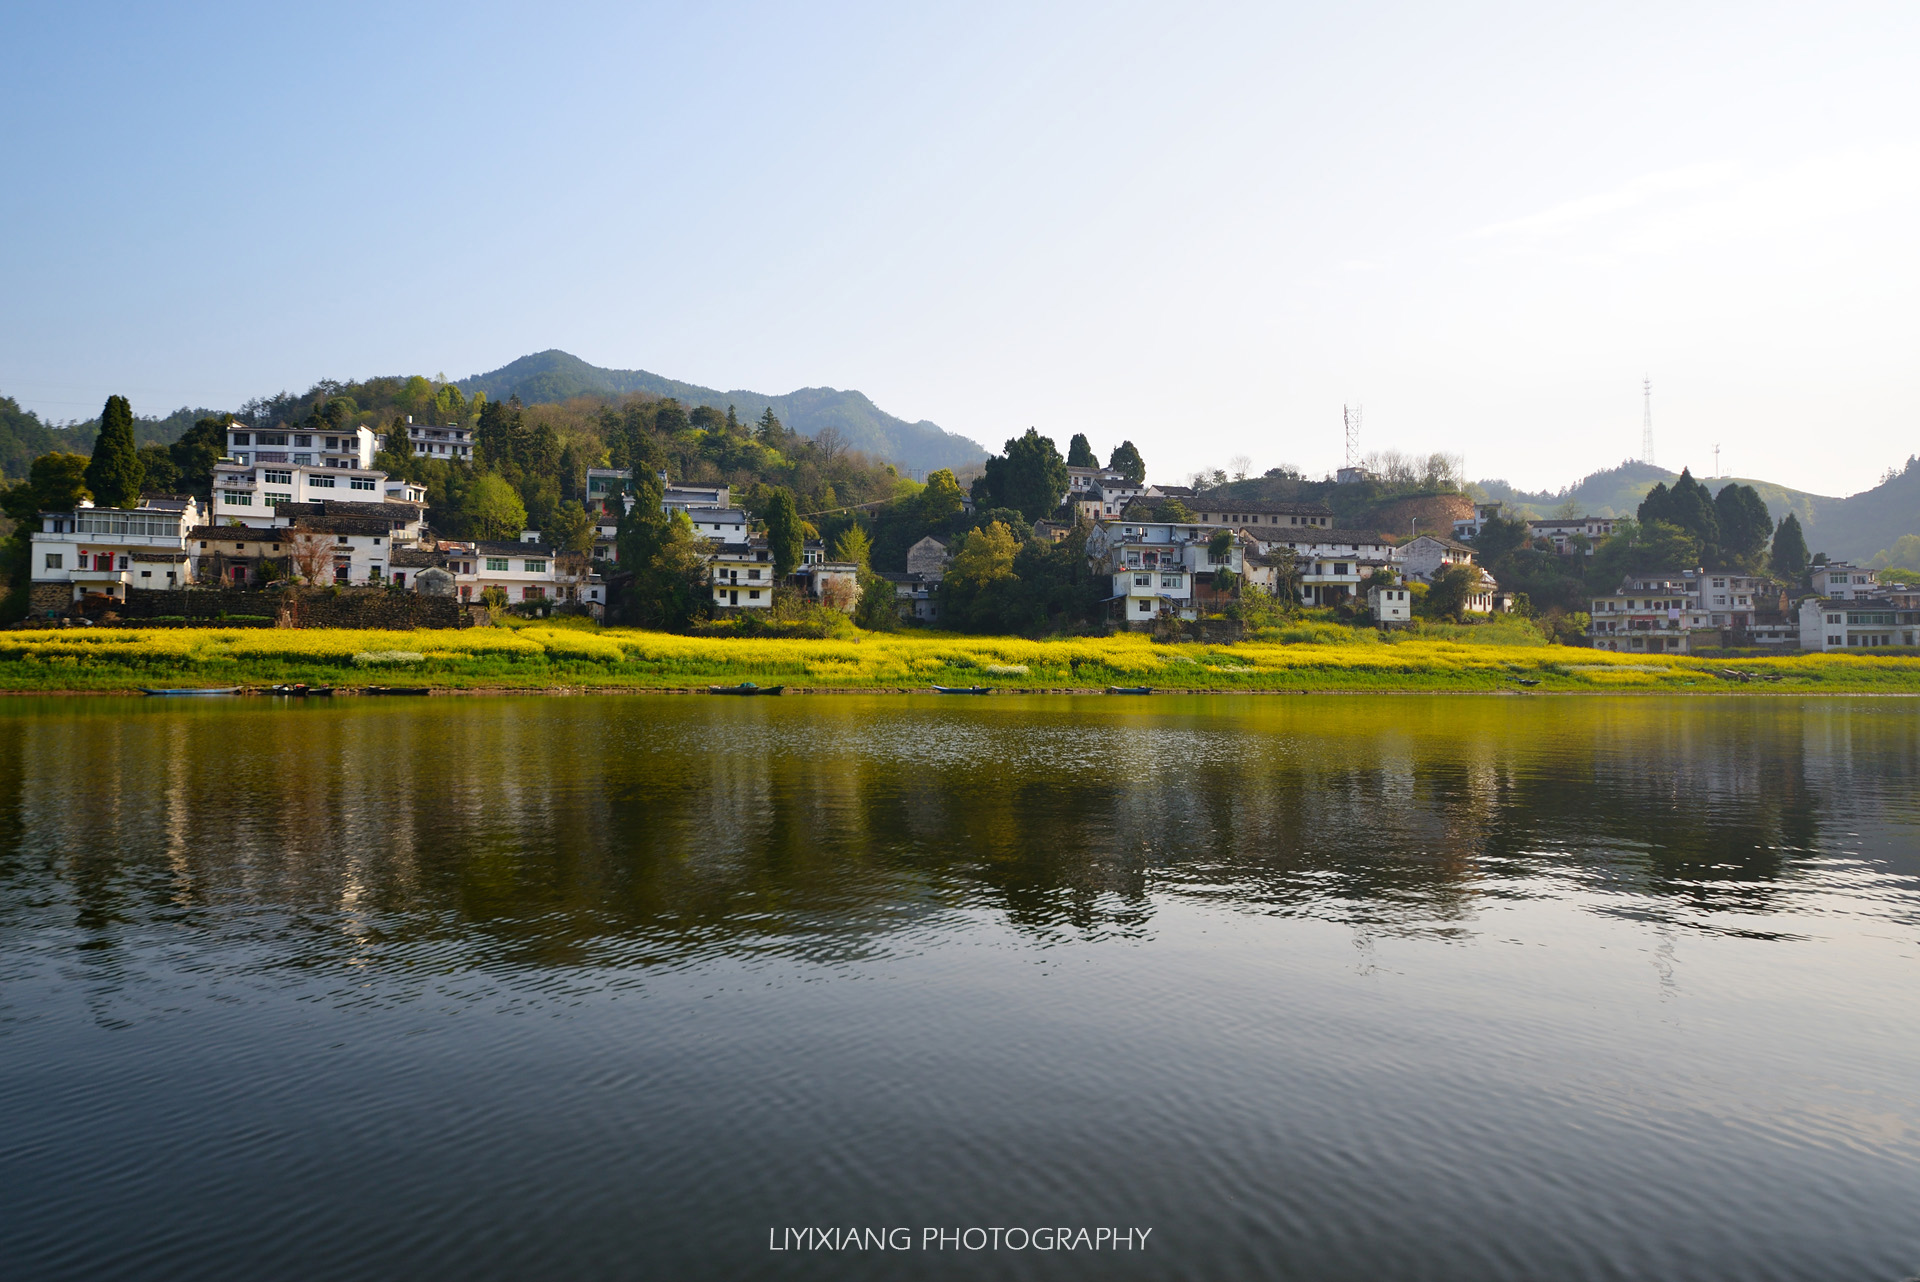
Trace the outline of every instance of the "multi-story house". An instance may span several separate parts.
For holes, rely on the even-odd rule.
[[[939,580],[930,580],[917,573],[888,573],[882,575],[894,585],[898,612],[903,621],[929,623],[937,621],[939,614]]]
[[[1369,609],[1377,624],[1389,625],[1410,622],[1410,589],[1398,584],[1391,586],[1375,586],[1368,589],[1367,598]]]
[[[228,455],[213,467],[213,522],[237,521],[250,527],[276,524],[275,511],[282,504],[316,502],[384,503],[390,499],[424,505],[425,487],[401,480],[396,482],[372,467],[374,434],[366,427],[335,433],[263,431],[235,426],[228,429]]]
[[[586,472],[586,496],[584,506],[591,513],[612,518],[607,524],[616,524],[633,503],[633,475],[631,469],[589,468]]]
[[[1274,504],[1231,501],[1209,492],[1184,501],[1202,525],[1248,528],[1265,539],[1277,538],[1277,530],[1331,529],[1333,518],[1330,508],[1318,503],[1284,503]]]
[[[1809,651],[1845,650],[1894,646],[1911,647],[1920,642],[1920,602],[1904,594],[1901,598],[1859,595],[1842,598],[1807,598],[1800,603],[1800,648]]]
[[[714,606],[728,609],[769,609],[773,604],[773,589],[775,585],[775,568],[765,539],[748,539],[744,537],[737,541],[718,544],[710,563]]]
[[[1236,538],[1217,554],[1211,544],[1213,530],[1197,524],[1123,521],[1097,524],[1088,539],[1087,554],[1094,571],[1111,575],[1112,594],[1108,600],[1113,613],[1128,624],[1144,623],[1164,614],[1189,619],[1197,617],[1195,578],[1203,577],[1207,588],[1219,569],[1237,573],[1243,569],[1244,548]]]
[[[951,553],[946,543],[928,534],[909,548],[905,560],[907,573],[919,575],[928,582],[937,583],[944,575],[946,567],[951,558]]]
[[[179,588],[193,581],[194,562],[188,551],[187,533],[205,517],[196,498],[149,498],[137,509],[98,508],[87,502],[70,511],[41,512],[30,538],[29,606],[35,614],[60,613],[87,595],[126,601],[129,590]]]
[[[409,415],[406,421],[408,437],[414,456],[444,460],[472,462],[473,434],[472,429],[453,424],[441,426],[416,425]]]
[[[1455,564],[1474,564],[1476,556],[1474,549],[1456,540],[1423,533],[1397,549],[1397,560],[1408,579],[1426,583],[1444,567]]]
[[[1613,533],[1617,521],[1613,518],[1582,516],[1570,518],[1530,519],[1527,524],[1530,538],[1547,540],[1559,555],[1591,555],[1597,546]]]
[[[257,527],[230,524],[200,526],[189,533],[189,549],[199,581],[229,587],[255,586],[272,579],[297,579],[324,585],[366,585],[387,582],[396,551],[414,544],[418,526],[396,528],[384,512],[350,504],[327,510],[321,505],[299,505],[317,510],[304,512],[292,524]]]
[[[594,602],[600,599],[589,591],[597,586],[583,559],[541,541],[537,532],[525,531],[519,541],[476,541],[440,544],[446,568],[455,575],[455,593],[461,601],[479,601],[489,588],[498,588],[510,604],[556,600]]]
[[[1877,571],[1841,561],[1818,564],[1811,568],[1810,577],[1815,597],[1832,600],[1849,600],[1882,596],[1877,583]]]
[[[724,544],[745,542],[749,534],[749,522],[746,510],[729,507],[695,507],[683,509],[691,521],[696,535],[711,542]]]
[[[1452,522],[1452,537],[1457,541],[1471,540],[1477,538],[1487,523],[1500,517],[1504,507],[1504,503],[1496,502],[1474,504],[1473,516],[1457,519]]]
[[[1588,634],[1592,648],[1620,652],[1652,653],[1656,652],[1689,653],[1695,648],[1695,634],[1710,632],[1712,615],[1702,598],[1703,574],[1697,570],[1628,576],[1613,593],[1592,599]],[[1706,643],[1717,644],[1720,638],[1715,630]]]

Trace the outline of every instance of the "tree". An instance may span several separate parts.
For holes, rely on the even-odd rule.
[[[983,488],[989,502],[983,506],[1013,508],[1030,521],[1047,517],[1058,507],[1069,486],[1066,465],[1052,440],[1029,428],[1024,436],[1007,440],[1003,455],[986,460]]]
[[[15,523],[12,533],[0,547],[0,565],[10,588],[0,614],[11,621],[25,616],[30,598],[32,532],[39,528],[38,514],[43,511],[70,511],[90,496],[85,479],[90,464],[86,457],[75,453],[53,452],[37,456],[29,466],[27,480],[0,490],[0,510]]]
[[[1087,437],[1081,433],[1076,433],[1070,440],[1069,449],[1066,461],[1068,466],[1092,468],[1098,467],[1098,461]]]
[[[695,534],[688,514],[676,509],[668,517],[655,503],[650,520],[636,523],[636,532],[647,531],[630,543],[622,540],[620,560],[621,566],[633,565],[633,576],[626,594],[626,612],[630,621],[652,627],[683,628],[710,605],[708,545]]]
[[[133,508],[139,505],[144,468],[139,459],[133,433],[133,418],[129,402],[122,396],[115,395],[108,398],[100,420],[100,427],[86,475],[86,483],[99,505],[121,508]]]
[[[1734,568],[1750,572],[1757,571],[1762,564],[1773,529],[1773,522],[1765,502],[1752,486],[1728,484],[1719,491],[1713,501],[1721,554]]]
[[[462,511],[469,532],[479,540],[503,540],[516,537],[526,526],[527,514],[524,504],[511,485],[496,475],[489,474],[479,477],[466,493]]]
[[[834,561],[854,564],[864,569],[870,569],[871,541],[864,528],[855,523],[841,533],[832,550]]]
[[[1019,545],[1007,525],[997,521],[969,533],[962,540],[940,584],[942,615],[957,626],[987,629],[999,629],[1015,581],[1014,561]]]
[[[138,454],[143,474],[142,492],[152,494],[169,494],[175,492],[180,480],[180,471],[173,461],[168,447],[156,443],[140,447]]]
[[[785,434],[784,426],[769,405],[756,423],[754,435],[764,445],[776,448],[783,442]]]
[[[1242,454],[1235,456],[1229,460],[1233,480],[1237,482],[1246,480],[1251,472],[1253,465],[1253,459],[1249,456]]]
[[[1468,599],[1478,587],[1480,576],[1478,568],[1469,563],[1461,562],[1444,566],[1432,576],[1424,601],[1427,618],[1452,619],[1460,616]]]
[[[1614,533],[1594,552],[1591,579],[1596,584],[1613,585],[1628,574],[1679,571],[1698,567],[1703,563],[1701,542],[1689,532],[1662,520],[1640,523],[1623,518],[1615,524]]]
[[[931,472],[928,476],[925,488],[920,495],[920,516],[927,524],[942,525],[964,511],[964,497],[954,473],[949,469],[942,468]]]
[[[1806,572],[1809,562],[1807,545],[1796,515],[1789,512],[1781,521],[1773,536],[1769,565],[1773,574],[1790,582],[1799,580]]]
[[[763,515],[766,526],[770,553],[772,557],[776,582],[783,581],[801,561],[804,554],[804,536],[792,492],[784,487],[776,487]]]
[[[1109,468],[1122,472],[1130,482],[1137,485],[1144,483],[1146,474],[1144,459],[1138,450],[1130,440],[1125,440],[1111,452],[1108,464]]]
[[[1713,497],[1704,486],[1692,478],[1689,469],[1684,469],[1670,489],[1663,483],[1655,485],[1640,505],[1636,514],[1641,526],[1659,522],[1679,528],[1697,540],[1703,561],[1718,562],[1721,534],[1715,512]]]
[[[555,508],[543,532],[546,541],[569,553],[584,555],[591,553],[595,535],[595,522],[578,501],[568,501]]]
[[[211,491],[213,466],[227,453],[226,438],[234,417],[231,413],[201,418],[178,439],[167,451],[179,477],[175,483],[185,492],[197,495],[209,495]]]
[[[332,574],[336,547],[334,539],[319,533],[304,531],[292,535],[290,559],[294,572],[308,584],[317,584]]]

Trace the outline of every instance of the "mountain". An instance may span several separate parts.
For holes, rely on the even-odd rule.
[[[582,396],[615,398],[633,393],[676,398],[687,406],[733,407],[742,421],[756,420],[768,407],[789,427],[810,438],[831,427],[848,446],[914,471],[961,467],[981,462],[988,453],[974,441],[946,432],[930,421],[908,422],[880,410],[863,393],[823,387],[802,389],[779,396],[744,390],[723,391],[674,380],[645,371],[604,369],[558,349],[522,357],[496,370],[461,380],[458,385],[467,396],[483,390],[491,400],[516,395],[525,403],[550,403]]]
[[[1920,461],[1910,459],[1904,471],[1894,474],[1873,489],[1845,498],[1816,495],[1764,480],[1741,478],[1715,478],[1702,480],[1714,492],[1731,483],[1750,485],[1758,492],[1776,521],[1791,510],[1801,523],[1810,549],[1839,559],[1868,560],[1906,534],[1920,534]],[[1569,501],[1584,515],[1631,516],[1653,484],[1672,481],[1678,474],[1650,464],[1629,460],[1614,468],[1598,471],[1560,492],[1525,492],[1496,479],[1477,483],[1487,499],[1503,501],[1524,514],[1547,517]]]

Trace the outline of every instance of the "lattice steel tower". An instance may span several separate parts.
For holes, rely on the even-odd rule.
[[[1343,405],[1343,416],[1345,435],[1345,466],[1349,468],[1357,466],[1359,457],[1359,439],[1361,427],[1361,406],[1357,405],[1349,407]]]
[[[1650,378],[1643,378],[1643,422],[1642,461],[1650,465],[1656,463],[1650,404]]]

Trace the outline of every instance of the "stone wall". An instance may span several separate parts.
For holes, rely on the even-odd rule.
[[[416,628],[458,628],[471,626],[473,620],[456,599],[389,590],[385,587],[347,588],[291,588],[272,590],[218,589],[129,589],[127,600],[107,607],[129,622],[156,618],[183,617],[190,622],[216,624],[221,616],[266,616],[281,626],[408,630]]]

